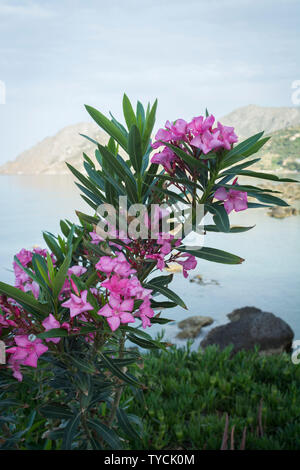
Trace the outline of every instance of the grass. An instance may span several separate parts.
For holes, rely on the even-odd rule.
[[[223,449],[228,437],[228,447],[251,449],[300,449],[300,365],[294,365],[288,354],[272,356],[260,356],[258,352],[240,352],[230,359],[230,350],[220,352],[214,347],[207,348],[203,353],[172,347],[169,352],[152,352],[145,357],[144,368],[141,372],[141,378],[146,387],[141,400],[136,399],[129,404],[129,411],[143,416],[144,426],[144,436],[142,442],[131,442],[131,449],[220,449],[224,438]],[[143,400],[146,405],[146,413],[144,408]]]

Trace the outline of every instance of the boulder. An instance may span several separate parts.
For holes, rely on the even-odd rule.
[[[230,345],[233,346],[232,354],[242,350],[250,350],[258,345],[262,354],[274,354],[286,351],[290,351],[294,335],[293,331],[285,321],[271,313],[262,311],[254,307],[243,307],[245,308],[235,310],[228,316],[232,322],[212,329],[200,344],[203,349],[210,345],[218,345],[221,350]]]
[[[179,332],[176,337],[180,339],[190,339],[195,338],[199,335],[202,328],[203,327],[209,325],[213,323],[213,319],[211,317],[205,316],[192,316],[180,322],[179,322],[178,326],[182,331]]]
[[[255,307],[249,307],[247,306],[245,307],[233,310],[232,312],[227,315],[227,316],[230,320],[231,321],[235,321],[247,316],[254,315],[263,311],[260,311],[262,310]]]

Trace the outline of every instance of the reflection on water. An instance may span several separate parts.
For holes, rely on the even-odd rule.
[[[216,279],[220,285],[213,284],[202,286],[184,279],[180,273],[175,274],[172,287],[185,301],[189,308],[189,313],[179,307],[162,313],[178,321],[189,315],[210,315],[216,320],[212,327],[227,321],[226,314],[235,308],[250,305],[275,313],[290,323],[295,332],[295,337],[300,339],[300,253],[299,248],[300,216],[292,216],[283,220],[267,217],[263,210],[252,209],[232,216],[232,225],[257,225],[251,231],[239,234],[228,234],[208,233],[205,245],[229,251],[246,259],[242,265],[234,266],[223,265],[200,260],[194,274],[200,274],[206,279]],[[75,208],[89,213],[90,209],[80,196],[71,176],[0,176],[1,205],[0,256],[0,280],[5,281],[12,281],[13,275],[5,269],[11,268],[12,256],[23,247],[30,247],[35,244],[43,245],[42,229],[55,233],[59,232],[59,220],[66,218],[76,222]],[[172,340],[177,330],[176,324],[166,327],[167,334]],[[154,326],[152,330],[154,334],[160,327]],[[202,329],[205,333],[209,327]]]

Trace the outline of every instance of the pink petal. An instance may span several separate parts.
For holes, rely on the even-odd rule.
[[[107,320],[110,327],[112,331],[115,331],[120,325],[120,318],[117,316],[112,316],[107,319]]]
[[[234,201],[234,208],[236,212],[242,211],[247,209],[248,207],[247,200],[242,199],[238,198],[237,197]]]
[[[113,315],[113,311],[109,305],[110,304],[107,304],[98,311],[98,315],[103,315],[101,316],[109,317]]]
[[[230,200],[228,200],[224,202],[224,207],[227,213],[227,214],[231,213],[232,209],[233,211],[234,206],[232,201]]]
[[[124,314],[123,312],[120,316],[121,323],[133,323],[135,322],[135,318],[130,313],[126,312]]]
[[[126,299],[128,300],[124,300],[121,304],[121,307],[120,307],[122,311],[132,311],[134,306],[134,300],[132,299]]]
[[[223,187],[219,187],[221,188],[218,188],[214,195],[214,197],[215,199],[223,201],[227,199],[228,195],[226,189]]]
[[[31,366],[32,367],[37,368],[37,361],[38,357],[36,353],[34,352],[30,352],[27,357],[23,363],[25,365]]]

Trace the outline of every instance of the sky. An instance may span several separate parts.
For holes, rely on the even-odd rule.
[[[15,158],[18,154],[68,125],[90,120],[83,105],[89,104],[108,114],[109,109],[117,118],[121,118],[121,99],[125,91],[132,101],[152,102],[158,97],[157,126],[180,117],[189,119],[204,112],[205,108],[219,117],[241,106],[252,104],[264,106],[293,106],[291,99],[293,81],[300,79],[300,24],[300,0],[104,0],[0,0],[0,103],[5,85],[5,104],[0,104],[0,164]]]

